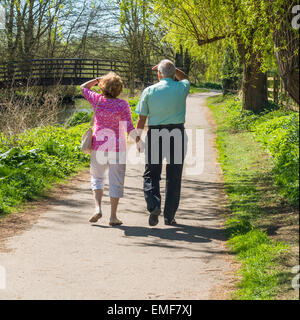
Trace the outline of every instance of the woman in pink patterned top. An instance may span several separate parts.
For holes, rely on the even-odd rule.
[[[110,226],[123,224],[117,217],[117,210],[119,198],[123,197],[124,183],[126,167],[126,132],[134,139],[138,145],[138,149],[142,150],[142,142],[134,127],[132,122],[130,106],[127,101],[116,98],[123,91],[123,84],[121,78],[116,74],[111,72],[104,76],[87,82],[81,85],[82,94],[91,104],[95,114],[95,121],[93,129],[91,161],[91,165],[90,169],[91,175],[91,184],[94,195],[96,208],[96,213],[91,217],[89,221],[95,223],[102,217],[101,205],[105,180],[105,174],[108,168],[109,174],[109,188],[111,207]],[[103,94],[98,94],[90,89],[98,84]]]

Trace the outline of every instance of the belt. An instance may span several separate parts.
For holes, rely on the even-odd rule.
[[[147,127],[150,129],[173,129],[175,128],[184,129],[184,123],[179,123],[181,124],[171,124],[153,125]]]

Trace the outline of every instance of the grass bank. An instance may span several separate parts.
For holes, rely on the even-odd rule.
[[[8,138],[1,133],[0,146],[0,216],[13,212],[22,205],[25,201],[34,200],[37,196],[41,195],[54,184],[77,172],[88,165],[89,157],[81,152],[80,145],[81,136],[85,131],[88,125],[82,124],[77,126],[68,128],[52,126],[41,127],[29,130],[12,138]]]
[[[80,147],[81,137],[88,127],[92,114],[88,112],[77,112],[71,117],[64,126],[60,125],[51,125],[29,129],[22,133],[14,135],[10,135],[0,134],[0,217],[20,209],[26,201],[31,201],[42,195],[55,184],[64,180],[68,177],[88,167],[89,163],[89,156],[82,153]],[[134,110],[139,98],[132,98],[129,102],[132,110]],[[133,122],[137,123],[137,115],[133,112]]]
[[[299,139],[299,122],[297,114],[276,108],[272,108],[259,114],[254,114],[250,112],[241,112],[241,103],[235,96],[227,97],[219,96],[208,99],[208,105],[212,112],[217,125],[217,146],[219,153],[219,160],[223,171],[226,191],[228,197],[229,211],[226,221],[226,226],[229,239],[228,244],[241,263],[237,291],[233,294],[234,299],[260,300],[281,299],[298,299],[298,292],[292,289],[291,282],[295,275],[291,272],[291,268],[298,264],[298,211],[299,173],[298,169],[299,151],[297,154]]]

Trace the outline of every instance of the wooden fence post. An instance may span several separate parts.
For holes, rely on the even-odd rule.
[[[279,77],[278,75],[274,75],[273,86],[273,100],[275,104],[278,104],[279,100]]]

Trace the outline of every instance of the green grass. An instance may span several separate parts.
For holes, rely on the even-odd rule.
[[[222,83],[216,82],[209,82],[205,81],[207,82],[199,82],[196,84],[193,83],[192,86],[198,88],[210,89],[217,90],[222,90]]]
[[[83,124],[68,128],[51,126],[30,130],[24,133],[9,139],[2,134],[0,136],[0,216],[13,212],[29,200],[34,200],[36,197],[41,195],[55,183],[59,182],[72,175],[88,165],[89,161],[89,157],[83,153],[80,148],[81,135],[87,130],[87,124]]]
[[[128,102],[130,106],[131,110],[132,119],[134,126],[136,126],[139,116],[135,111],[137,105],[139,101],[139,97],[135,97],[127,99]]]
[[[58,126],[51,126],[30,130],[24,133],[9,139],[2,132],[0,135],[0,216],[16,211],[27,201],[31,201],[42,195],[57,182],[61,182],[68,177],[88,166],[89,162],[89,156],[83,154],[80,148],[81,137],[88,127],[92,114],[87,112],[77,112],[71,116],[66,123],[66,127]],[[132,111],[134,111],[139,98],[132,98],[128,100]],[[138,115],[132,112],[132,117],[135,125],[138,119]]]
[[[208,99],[208,105],[212,112],[217,124],[217,146],[219,153],[219,159],[224,175],[225,188],[228,199],[230,213],[226,219],[226,228],[229,240],[228,244],[241,263],[239,274],[238,290],[233,295],[233,299],[254,300],[268,300],[275,299],[282,285],[283,274],[286,276],[285,284],[291,281],[291,275],[284,271],[280,261],[284,255],[288,254],[290,248],[286,244],[272,240],[267,234],[264,223],[269,210],[278,211],[280,205],[285,199],[276,183],[273,159],[262,144],[258,142],[254,133],[247,125],[241,125],[242,121],[238,121],[240,128],[234,126],[234,116],[228,108],[228,104],[235,98],[219,96]],[[252,124],[256,121],[263,122],[264,115],[248,115],[238,115],[245,118],[244,123]]]
[[[209,89],[201,88],[194,86],[196,85],[191,85],[189,93],[191,94],[198,93],[203,93],[212,91]]]

